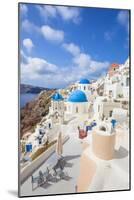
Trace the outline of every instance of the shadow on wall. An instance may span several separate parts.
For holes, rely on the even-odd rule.
[[[121,146],[118,151],[116,150],[115,149],[115,154],[114,155],[115,159],[119,159],[124,158],[128,156],[128,150]]]

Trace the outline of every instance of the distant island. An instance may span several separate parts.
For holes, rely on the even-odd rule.
[[[20,84],[20,93],[23,94],[29,93],[36,94],[40,93],[42,91],[47,91],[52,89],[37,86],[34,86],[26,84]]]

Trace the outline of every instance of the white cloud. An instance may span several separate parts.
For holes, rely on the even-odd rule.
[[[128,48],[129,47],[129,43],[128,42],[130,38],[129,37],[129,11],[124,10],[123,12],[123,10],[119,12],[117,16],[117,19],[118,23],[126,29],[127,35],[124,45],[124,48]]]
[[[75,23],[78,23],[80,20],[80,13],[78,8],[64,7],[66,6],[62,7],[64,6],[57,6],[57,10],[62,18],[62,19],[67,20],[65,21],[71,20]]]
[[[21,4],[20,7],[20,13],[22,16],[26,16],[28,12],[28,8],[25,4]]]
[[[127,11],[120,11],[117,16],[117,20],[119,24],[125,27],[128,32],[129,30],[129,12]]]
[[[36,7],[39,11],[41,16],[45,18],[43,19],[48,19],[50,17],[56,17],[57,11],[56,12],[56,7],[54,6],[48,6],[50,5],[42,6],[38,6],[40,5],[36,6]]]
[[[29,57],[25,55],[23,51],[21,51],[21,75],[22,81],[28,80],[32,80],[37,79],[37,80],[46,75],[49,75],[55,72],[56,70],[57,72],[57,66],[48,62],[44,59],[39,58],[35,57]]]
[[[26,19],[22,21],[21,27],[24,31],[29,33],[38,32],[39,33],[40,32],[40,28],[33,23],[31,22],[27,19]]]
[[[73,57],[72,56],[72,61],[73,67],[71,73],[71,74],[73,73],[72,71],[74,71],[74,76],[77,70],[77,76],[79,77],[83,76],[87,76],[86,77],[91,75],[91,74],[100,72],[100,74],[105,71],[108,67],[109,66],[109,62],[104,61],[104,62],[97,61],[93,59],[92,59],[90,55],[82,52],[78,46],[72,43],[68,44],[63,44],[64,49],[70,53],[71,53]],[[76,70],[73,70],[74,69]],[[78,75],[79,73],[79,76]]]
[[[126,26],[128,22],[129,17],[128,12],[129,11],[120,11],[117,16],[117,19],[120,24],[124,26]]]
[[[75,82],[79,80],[84,77],[85,78],[95,77],[99,76],[105,72],[108,68],[109,66],[109,62],[104,61],[104,62],[92,59],[90,55],[82,52],[78,46],[72,43],[64,45],[63,45],[65,50],[70,53],[71,53],[72,57],[72,61],[70,61],[70,65],[66,66],[57,66],[57,65],[46,60],[41,58],[33,57],[26,56],[24,52],[22,50],[21,53],[21,78],[22,82],[26,82],[31,83],[33,80],[36,85],[40,85],[46,87],[60,88]]]
[[[43,6],[36,6],[36,7],[39,11],[41,16],[44,17],[45,20],[48,20],[50,18],[54,18],[58,16],[60,16],[63,20],[68,21],[70,20],[71,21],[75,23],[79,23],[81,19],[80,14],[80,10],[77,8],[62,6],[50,6],[47,5]]]
[[[78,46],[73,43],[68,43],[70,44],[64,43],[63,45],[64,49],[65,49],[73,55],[75,56],[79,54],[80,52],[80,48]]]
[[[90,65],[91,59],[90,55],[84,53],[80,53],[78,56],[74,57],[73,61],[75,61],[73,62],[79,66],[80,67],[84,67],[82,68],[86,67],[89,67]]]
[[[46,60],[41,58],[33,57],[26,56],[24,52],[22,50],[21,53],[21,61],[20,65],[21,69],[21,82],[24,83],[28,83],[30,84],[34,82],[35,85],[41,85],[45,87],[52,87],[54,88],[64,86],[74,79],[70,77],[72,77],[70,73],[70,68],[61,68],[51,63]],[[74,73],[73,74],[74,76]]]
[[[88,54],[82,53],[79,47],[80,46],[75,45],[77,44],[71,43],[64,43],[63,46],[65,50],[72,54],[73,58],[73,60],[72,58],[74,64],[78,65],[80,67],[86,67],[90,65],[91,59],[90,55]]]
[[[117,17],[116,19],[118,24],[119,24],[126,29],[126,30],[128,34],[129,28],[129,12],[125,10],[122,10],[118,12]],[[117,30],[115,29],[114,29],[110,31],[105,31],[104,34],[104,39],[108,41],[112,41],[114,37],[116,34]]]
[[[41,27],[36,26],[35,24],[26,19],[22,21],[21,28],[26,32],[31,34],[36,33],[44,36],[44,38],[50,41],[57,42],[62,42],[64,39],[64,31],[55,29],[47,25],[45,25]]]
[[[23,45],[29,53],[30,53],[32,49],[34,46],[34,45],[31,39],[29,38],[27,38],[23,40]]]
[[[64,39],[64,32],[61,30],[54,29],[51,27],[47,25],[45,25],[41,27],[41,31],[43,35],[45,38],[45,39],[55,42],[62,42]]]
[[[101,73],[105,73],[103,72],[107,70],[109,66],[109,62],[105,61],[103,62],[92,60],[91,59],[90,66],[91,70],[94,74],[95,73],[99,71]]]

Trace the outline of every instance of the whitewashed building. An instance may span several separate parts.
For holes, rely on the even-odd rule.
[[[64,101],[65,106],[64,106],[65,108],[65,112],[69,114],[78,114],[87,113],[89,108],[89,103],[85,93],[83,91],[79,90],[74,90],[76,91],[73,91],[65,102]]]
[[[88,100],[89,100],[91,93],[91,89],[90,84],[91,84],[89,80],[87,79],[81,79],[77,84],[77,89],[83,91],[86,95]]]
[[[128,115],[128,111],[124,109],[120,108],[114,108],[113,110],[112,117],[118,121],[118,122],[122,124],[123,123],[127,121]]]
[[[49,109],[49,117],[52,121],[52,123],[64,123],[64,100],[62,96],[62,95],[57,92],[58,93],[56,93],[52,96],[51,103],[51,107]]]
[[[116,71],[116,75],[115,73],[114,76],[109,76],[109,75],[108,73],[105,79],[104,89],[104,93],[105,95],[113,97],[115,99],[121,98],[128,99],[129,97],[129,60],[128,58],[124,65],[119,65],[119,67]]]
[[[116,102],[111,99],[107,98],[103,96],[101,97],[102,96],[98,96],[95,101],[93,106],[94,112],[94,118],[98,119],[102,119],[112,117],[113,109],[116,108],[120,108],[121,106],[120,102]]]

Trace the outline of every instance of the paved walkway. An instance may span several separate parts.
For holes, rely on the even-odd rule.
[[[31,177],[28,178],[21,187],[21,195],[25,196],[29,195],[31,196],[38,195],[67,193],[75,193],[75,186],[76,186],[79,174],[80,162],[80,157],[82,153],[82,146],[81,141],[78,137],[78,133],[77,126],[80,125],[81,118],[82,116],[80,118],[74,117],[70,120],[68,124],[61,127],[61,131],[65,131],[67,132],[65,133],[70,135],[70,139],[64,144],[63,149],[63,156],[65,156],[70,167],[65,167],[65,171],[69,176],[68,180],[61,180],[56,183],[50,183],[46,186],[37,188],[36,190],[32,191]],[[57,160],[56,155],[56,153],[54,153],[36,172],[32,175],[37,177],[39,170],[45,171],[47,166],[55,164]],[[82,118],[86,118],[86,116]],[[81,124],[82,126],[82,121]]]
[[[78,131],[77,129],[78,125],[83,126],[84,122],[88,117],[85,115],[78,117],[74,117],[70,120],[69,120],[67,124],[62,126],[61,129],[62,132],[70,135],[70,139],[64,144],[63,149],[63,154],[68,160],[69,166],[65,168],[65,170],[69,176],[68,180],[61,180],[56,183],[50,183],[46,186],[37,188],[36,190],[32,191],[31,177],[27,179],[27,180],[21,187],[21,195],[26,196],[31,195],[29,196],[40,195],[56,194],[65,193],[76,193],[75,186],[77,185],[78,192],[82,192],[114,190],[127,189],[129,185],[129,160],[128,162],[129,156],[128,148],[129,146],[128,137],[128,133],[122,134],[123,138],[118,137],[118,141],[120,142],[121,146],[117,145],[118,148],[120,146],[115,155],[117,157],[111,161],[103,161],[97,158],[92,154],[91,149],[91,135],[88,133],[88,137],[83,140],[83,143],[78,137]],[[57,160],[55,152],[33,175],[37,177],[39,170],[45,171],[48,165],[54,165]],[[82,147],[85,143],[84,148]]]

